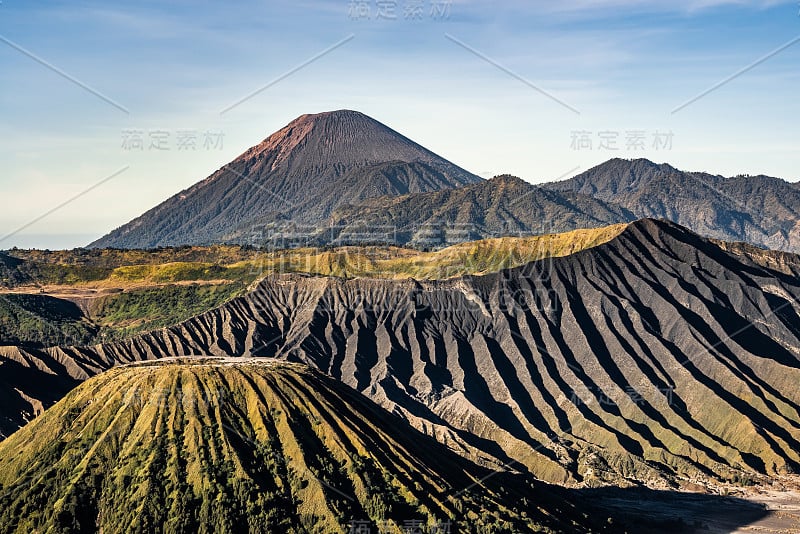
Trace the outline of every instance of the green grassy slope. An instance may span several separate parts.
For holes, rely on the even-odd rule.
[[[240,283],[207,285],[170,285],[137,289],[96,299],[89,306],[89,316],[94,323],[101,326],[100,335],[104,340],[122,338],[140,332],[173,325],[194,316],[219,306],[245,292],[245,286]]]
[[[77,345],[121,339],[137,333],[172,325],[219,306],[244,293],[258,279],[269,274],[289,272],[328,276],[394,279],[443,279],[472,274],[480,274],[518,266],[543,258],[563,256],[607,242],[617,236],[627,225],[620,225],[539,236],[498,238],[466,243],[431,252],[393,247],[345,247],[330,249],[311,248],[269,251],[234,246],[188,247],[149,250],[79,249],[67,251],[14,250],[1,257],[0,272],[7,293],[0,292],[0,344],[42,346],[58,344]],[[29,294],[13,294],[23,287],[28,287]],[[56,317],[52,317],[52,310],[61,310]]]
[[[136,284],[162,284],[197,281],[219,281],[250,283],[264,275],[282,272],[299,272],[322,275],[393,278],[445,278],[493,271],[516,266],[547,257],[568,255],[609,241],[621,233],[627,225],[619,224],[600,228],[577,230],[560,234],[497,238],[459,244],[433,252],[424,252],[412,249],[370,246],[330,248],[306,248],[272,251],[230,246],[167,248],[147,251],[103,249],[62,251],[15,250],[7,252],[7,262],[1,265],[5,283],[9,288],[25,284],[98,287],[126,287]]]
[[[454,532],[477,528],[482,532],[588,530],[588,519],[574,506],[527,478],[496,475],[463,459],[341,383],[302,366],[266,360],[231,361],[208,359],[148,363],[113,369],[82,384],[44,414],[0,444],[0,531],[8,533],[52,532],[287,532],[345,532],[353,520],[398,534],[411,520],[427,526],[451,520]]]
[[[8,344],[47,345],[55,343],[68,343],[77,344],[88,343],[95,339],[99,329],[83,315],[82,311],[72,302],[43,295],[29,294],[0,294],[0,344]]]

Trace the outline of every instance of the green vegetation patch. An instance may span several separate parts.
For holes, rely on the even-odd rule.
[[[50,410],[0,444],[0,532],[26,534],[31,532],[232,533],[284,532],[290,534],[350,531],[356,521],[372,531],[404,532],[412,522],[429,530],[433,524],[452,523],[451,533],[474,528],[481,532],[588,531],[586,523],[575,529],[570,518],[577,516],[572,504],[550,494],[530,479],[520,482],[469,463],[336,380],[297,365],[268,361],[235,363],[214,358],[114,368],[78,386]],[[550,514],[522,501],[523,494],[549,510]]]
[[[77,344],[90,343],[95,337],[99,329],[84,317],[78,306],[71,302],[43,295],[11,294],[0,295],[0,344],[9,345],[46,346],[54,343]]]
[[[102,327],[106,337],[119,337],[134,333],[173,325],[221,305],[245,292],[246,286],[238,281],[224,284],[206,285],[199,284],[179,285],[171,285],[131,290],[125,292],[96,299],[90,304],[90,315],[93,321]]]

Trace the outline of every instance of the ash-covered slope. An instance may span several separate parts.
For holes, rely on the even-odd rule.
[[[687,227],[698,233],[723,240],[748,242],[772,249],[800,252],[800,188],[795,184],[774,177],[742,175],[730,178],[701,172],[685,172],[666,164],[657,164],[645,159],[626,160],[615,158],[567,180],[541,186],[554,191],[579,193],[626,208],[637,217],[650,217],[665,218]]]
[[[0,531],[7,533],[52,532],[282,532],[405,531],[411,523],[450,532],[537,532],[545,527],[559,531],[595,531],[602,518],[586,518],[583,510],[529,477],[497,474],[471,463],[419,432],[345,385],[305,366],[271,360],[195,358],[190,361],[163,361],[113,369],[81,385],[41,417],[0,445]]]
[[[762,267],[672,223],[642,219],[608,243],[562,258],[555,258],[485,276],[430,282],[283,276],[267,278],[252,294],[180,325],[121,343],[88,349],[10,350],[5,356],[34,365],[45,362],[68,362],[75,373],[91,374],[116,363],[176,354],[265,355],[305,362],[341,380],[464,454],[522,463],[543,479],[558,481],[658,480],[677,486],[689,480],[730,479],[796,471],[800,465],[800,305],[800,282],[796,277]]]
[[[476,182],[482,179],[447,161],[379,122],[358,112],[342,110],[301,116],[204,180],[176,195],[90,245],[96,247],[145,248],[170,245],[201,244],[228,241],[249,242],[254,225],[290,220],[294,223],[314,225],[325,221],[330,211],[343,202],[355,202],[370,197],[446,189]]]
[[[478,183],[454,189],[371,199],[359,203],[340,206],[331,216],[331,229],[325,234],[346,242],[347,236],[374,228],[391,228],[397,243],[434,247],[460,242],[499,236],[554,233],[631,221],[635,219],[631,213],[624,209],[589,196],[570,192],[555,192],[532,185],[517,177],[503,175]]]

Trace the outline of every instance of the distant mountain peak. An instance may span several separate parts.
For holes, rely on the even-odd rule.
[[[159,246],[229,242],[251,243],[253,234],[265,225],[278,221],[290,221],[307,226],[324,224],[331,212],[342,203],[354,203],[369,198],[451,189],[483,180],[455,165],[378,121],[360,112],[347,109],[300,116],[208,177],[90,245],[94,247],[147,248]]]
[[[399,136],[410,143],[413,142],[374,119],[360,112],[349,110],[339,110],[312,114],[303,114],[244,153],[239,159],[270,152],[276,151],[273,166],[289,158],[291,154],[300,149],[310,136],[314,135],[324,139],[329,150],[324,155],[337,156],[335,151],[340,149],[342,144],[350,144],[354,141],[365,145],[372,139],[379,139],[385,142],[387,137]],[[358,153],[348,146],[348,154]],[[367,155],[363,154],[363,160],[368,161]],[[373,162],[383,161],[380,157]],[[337,154],[341,158],[343,154]]]
[[[528,182],[521,178],[510,174],[500,174],[502,175],[497,175],[486,181],[491,183],[502,184],[506,183],[511,184],[525,184],[530,185]]]
[[[646,159],[627,159],[614,158],[565,181],[543,184],[544,188],[564,193],[569,191],[593,197],[627,210],[637,218],[650,217],[669,219],[705,236],[728,241],[743,241],[774,249],[800,251],[800,188],[781,179],[764,176],[741,175],[731,178],[700,172],[685,172],[664,163],[658,164]]]
[[[588,170],[587,172],[605,172],[609,170],[615,170],[621,173],[628,172],[642,173],[647,171],[656,172],[672,172],[678,170],[666,163],[657,163],[645,158],[612,158]]]

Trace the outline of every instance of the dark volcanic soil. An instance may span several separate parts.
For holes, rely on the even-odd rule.
[[[7,347],[1,354],[22,364],[80,380],[118,363],[172,355],[262,355],[302,361],[340,379],[449,446],[481,461],[507,463],[530,470],[544,480],[577,484],[644,482],[667,489],[714,482],[761,483],[759,475],[797,472],[800,452],[800,314],[800,282],[793,276],[766,269],[670,223],[646,220],[633,224],[613,241],[580,253],[490,275],[438,282],[353,280],[292,275],[268,278],[251,294],[180,325],[115,344],[94,347],[27,351]],[[9,420],[21,422],[17,411],[4,409]],[[35,398],[42,393],[33,388],[25,394]]]

